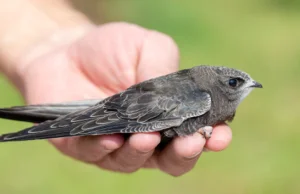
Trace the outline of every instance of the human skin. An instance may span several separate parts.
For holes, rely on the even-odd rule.
[[[11,18],[15,18],[16,22],[9,25],[6,29],[0,28],[0,67],[2,71],[15,85],[21,93],[28,104],[52,103],[74,100],[103,98],[119,92],[136,83],[155,77],[173,72],[178,70],[179,56],[179,51],[175,43],[169,36],[128,23],[111,23],[98,26],[93,24],[84,16],[63,1],[57,0],[57,4],[52,4],[47,1],[27,1],[18,7],[20,0],[2,1],[0,5],[5,4],[6,9],[11,9]],[[187,137],[177,137],[160,153],[155,152],[155,148],[160,142],[160,133],[147,133],[133,134],[125,141],[122,135],[118,134],[101,136],[95,136],[64,138],[60,138],[49,140],[55,147],[63,153],[84,162],[96,165],[103,169],[114,171],[130,173],[142,168],[157,168],[173,176],[179,176],[191,170],[199,158],[204,148],[213,151],[219,151],[224,149],[229,145],[232,136],[230,128],[224,124],[214,127],[212,137],[206,141],[199,132]],[[0,25],[4,26],[5,19],[0,7]],[[18,17],[13,17],[14,13],[18,13]],[[20,24],[27,23],[26,28]],[[63,13],[58,17],[58,13]]]

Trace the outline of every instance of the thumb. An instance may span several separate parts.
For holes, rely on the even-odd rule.
[[[96,28],[86,35],[86,36],[76,43],[75,52],[81,68],[85,73],[94,83],[100,87],[110,88],[112,91],[117,92],[122,90],[138,82],[172,72],[176,71],[178,68],[178,48],[171,38],[159,32],[148,30],[136,25],[125,23],[109,23]]]

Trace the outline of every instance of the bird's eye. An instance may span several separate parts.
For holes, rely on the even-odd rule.
[[[234,78],[228,80],[230,81],[228,82],[229,86],[234,87],[236,87],[238,84],[238,79]]]

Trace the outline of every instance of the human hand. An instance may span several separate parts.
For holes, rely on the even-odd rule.
[[[53,45],[52,41],[46,40],[31,47],[20,59],[17,72],[21,79],[19,87],[28,104],[51,103],[91,98],[103,98],[119,92],[136,83],[155,77],[177,71],[179,56],[177,47],[171,38],[160,33],[144,29],[135,25],[123,23],[111,23],[99,27],[93,26],[86,26],[78,31],[67,31],[55,35],[57,44]],[[125,141],[122,135],[118,134],[101,136],[95,136],[64,138],[53,139],[49,141],[63,153],[69,156],[85,162],[94,164],[104,169],[129,173],[144,167],[149,168],[157,168],[174,176],[179,176],[191,170],[197,161],[204,147],[212,151],[217,151],[225,149],[231,141],[231,129],[225,125],[215,126],[212,136],[207,142],[199,133],[186,137],[179,137],[175,139],[160,153],[155,152],[155,148],[160,142],[160,133],[133,134]],[[71,39],[67,37],[77,37]]]

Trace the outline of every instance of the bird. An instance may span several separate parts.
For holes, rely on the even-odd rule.
[[[187,69],[180,70],[176,72],[147,80],[131,86],[125,90],[104,99],[98,99],[81,101],[77,101],[69,103],[47,104],[20,106],[0,109],[0,118],[37,123],[38,124],[17,132],[4,134],[0,136],[0,142],[36,140],[78,136],[87,136],[117,134],[124,134],[158,132],[167,139],[172,139],[177,136],[183,137],[199,132],[204,138],[209,139],[212,134],[213,126],[226,122],[231,122],[234,118],[238,106],[249,93],[255,88],[263,88],[261,84],[250,77],[250,75],[240,70],[223,66],[200,65]]]

